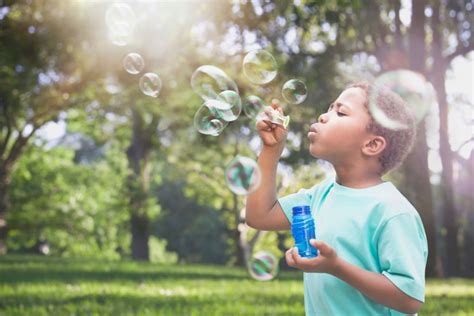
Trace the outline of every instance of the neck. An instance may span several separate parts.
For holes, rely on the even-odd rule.
[[[336,182],[341,185],[352,188],[365,188],[373,186],[379,184],[383,182],[380,176],[377,172],[373,172],[353,166],[348,167],[342,166],[334,166],[336,173]]]

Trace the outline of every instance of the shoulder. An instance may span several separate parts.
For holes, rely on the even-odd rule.
[[[380,195],[379,206],[380,214],[379,229],[377,229],[378,233],[390,231],[397,231],[402,235],[409,235],[413,232],[417,238],[426,239],[424,228],[421,218],[417,210],[409,201],[391,182],[385,193]]]
[[[297,195],[303,194],[307,195],[311,198],[315,197],[319,195],[323,194],[331,189],[332,185],[333,187],[334,180],[330,178],[327,178],[316,184],[308,188],[304,188],[300,189],[295,193],[293,194],[299,194]]]
[[[409,214],[415,217],[420,217],[416,209],[406,197],[390,182],[387,182],[385,186],[383,191],[378,195],[378,205],[382,212],[383,210],[383,216],[385,220],[389,220],[393,217],[399,216],[405,214]]]

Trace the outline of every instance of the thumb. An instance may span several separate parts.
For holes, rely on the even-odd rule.
[[[328,255],[332,254],[332,248],[322,241],[314,240],[316,239],[311,239],[310,242],[311,245],[319,250],[319,253],[322,255]]]

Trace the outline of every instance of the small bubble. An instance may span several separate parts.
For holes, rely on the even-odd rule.
[[[156,97],[159,95],[162,85],[161,79],[160,78],[157,74],[148,72],[150,73],[145,74],[140,78],[139,83],[140,90],[145,94],[149,96]]]
[[[275,256],[271,253],[267,251],[261,251],[253,255],[248,264],[248,270],[250,275],[255,279],[259,281],[267,281],[275,278],[279,270],[278,261]]]
[[[123,62],[123,66],[126,71],[131,74],[136,74],[140,73],[143,69],[145,65],[143,58],[137,53],[130,53],[124,57]]]
[[[307,97],[307,92],[308,94],[307,88],[304,82],[300,80],[296,79],[291,79],[284,84],[282,90],[282,95],[286,101],[290,103],[291,104],[299,104],[303,102]]]
[[[275,78],[277,74],[277,64],[275,58],[268,52],[264,50],[255,50],[250,52],[244,57],[243,64],[243,70],[244,74],[252,83],[257,84],[267,84]]]
[[[227,165],[225,173],[226,177],[226,181],[228,186],[230,190],[236,194],[241,195],[245,195],[250,193],[256,190],[260,184],[261,180],[261,174],[260,169],[256,161],[252,159],[247,157],[237,156]]]
[[[199,109],[195,112],[193,123],[198,132],[205,135],[217,136],[221,134],[221,133],[228,124],[228,122],[223,119],[220,111],[216,110],[214,106],[208,104],[216,100],[208,100],[203,103]]]

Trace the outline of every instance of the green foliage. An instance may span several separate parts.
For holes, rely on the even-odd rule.
[[[196,265],[167,265],[131,262],[118,262],[77,259],[65,259],[10,255],[0,258],[0,315],[63,315],[80,314],[115,315],[298,315],[304,314],[303,283],[302,273],[297,271],[281,272],[275,280],[266,282],[252,281],[245,269],[225,267]],[[474,314],[474,281],[465,279],[435,280],[427,280],[426,301],[418,315],[444,315],[465,316]]]
[[[158,198],[163,209],[162,213],[156,222],[153,231],[158,237],[167,239],[167,250],[176,252],[179,257],[179,262],[226,264],[232,254],[228,248],[226,242],[228,237],[225,223],[221,219],[217,210],[204,206],[199,205],[195,199],[185,197],[183,191],[183,185],[166,180],[158,190]]]
[[[178,257],[175,253],[171,253],[166,251],[167,241],[163,239],[159,239],[153,236],[151,236],[149,240],[150,254],[150,262],[154,263],[167,264],[173,264],[177,263]]]
[[[38,242],[46,241],[50,246],[52,254],[90,256],[113,258],[119,258],[116,248],[128,249],[129,235],[127,222],[126,199],[123,193],[123,181],[126,170],[125,161],[111,148],[104,159],[90,164],[75,164],[74,159],[74,151],[59,147],[48,150],[41,147],[31,146],[24,155],[13,174],[10,190],[12,205],[12,211],[7,214],[10,227],[8,244],[12,250],[35,248]]]

